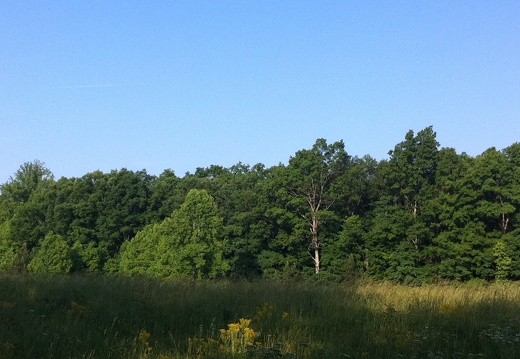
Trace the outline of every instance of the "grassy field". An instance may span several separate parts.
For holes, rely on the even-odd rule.
[[[520,285],[516,283],[484,285],[436,285],[420,287],[408,287],[387,283],[363,282],[327,285],[307,282],[168,282],[149,279],[94,276],[18,276],[0,275],[0,358],[159,358],[163,359],[194,358],[517,358],[520,352]]]

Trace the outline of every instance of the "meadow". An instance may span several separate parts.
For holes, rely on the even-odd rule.
[[[385,282],[360,281],[338,284],[297,281],[226,281],[216,282],[194,281],[164,281],[141,277],[114,277],[95,275],[49,276],[18,275],[1,275],[0,280],[0,358],[126,358],[130,359],[153,358],[167,359],[194,358],[509,358],[519,357],[520,349],[520,287],[519,283],[471,284],[452,284],[411,287]]]

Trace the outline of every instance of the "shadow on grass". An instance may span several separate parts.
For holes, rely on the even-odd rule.
[[[0,278],[0,358],[259,358],[264,357],[317,358],[514,358],[520,351],[520,293],[518,286],[461,287],[449,286],[432,286],[425,288],[411,288],[397,285],[359,282],[338,284],[272,281],[244,282],[227,282],[165,281],[141,277],[111,277],[96,275],[50,276],[6,276]],[[251,327],[258,336],[247,352],[237,353],[226,347],[220,337],[220,330],[243,318],[251,319]]]

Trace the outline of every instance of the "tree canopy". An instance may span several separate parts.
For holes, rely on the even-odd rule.
[[[410,129],[385,159],[378,161],[367,155],[360,157],[349,155],[342,140],[330,143],[318,138],[311,148],[298,150],[286,163],[267,168],[262,163],[251,166],[239,163],[229,168],[213,165],[179,177],[167,169],[157,177],[144,171],[114,170],[108,173],[96,171],[77,178],[54,179],[52,172],[40,161],[24,163],[9,180],[0,186],[0,271],[64,272],[87,271],[165,277],[213,278],[226,277],[316,278],[342,280],[361,275],[412,283],[421,283],[442,280],[520,280],[520,142],[501,150],[490,148],[475,158],[452,148],[441,148],[432,126],[415,133]]]

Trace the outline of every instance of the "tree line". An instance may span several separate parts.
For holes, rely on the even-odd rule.
[[[144,171],[114,170],[109,173],[95,171],[78,178],[55,178],[41,161],[26,162],[0,189],[0,271],[67,272],[83,271],[179,278],[317,278],[331,280],[342,280],[362,275],[408,283],[423,283],[444,280],[520,280],[520,142],[501,150],[490,148],[475,158],[452,148],[441,148],[432,126],[415,133],[411,129],[389,154],[389,158],[378,161],[367,155],[362,157],[348,155],[342,140],[331,143],[319,138],[311,148],[298,151],[286,163],[267,168],[261,164],[251,166],[239,163],[229,168],[213,165],[179,177],[170,169],[156,177]]]

